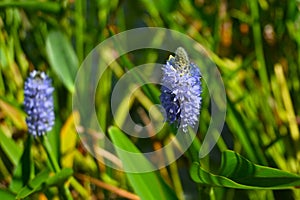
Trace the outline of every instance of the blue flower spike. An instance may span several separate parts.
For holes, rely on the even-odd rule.
[[[26,79],[24,87],[24,109],[27,114],[26,121],[28,128],[28,132],[34,136],[34,137],[43,135],[47,132],[51,130],[54,124],[55,116],[54,116],[53,93],[54,89],[52,86],[51,80],[45,73],[34,70],[30,74],[28,78]]]
[[[165,65],[162,68],[162,72],[163,74],[161,83],[162,85],[160,98],[162,105],[166,112],[165,119],[171,123],[176,123],[186,134],[188,131],[188,126],[193,127],[197,124],[200,112],[201,104],[201,95],[202,91],[201,82],[201,73],[197,65],[191,62],[186,51],[182,47],[178,47],[175,53],[175,57],[171,56],[169,58]]]

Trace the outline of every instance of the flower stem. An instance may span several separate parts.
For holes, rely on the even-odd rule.
[[[43,146],[44,147],[51,164],[51,165],[54,170],[54,172],[59,172],[61,170],[59,165],[56,159],[54,154],[50,143],[47,136],[45,135],[44,134],[41,138],[41,139]],[[59,187],[59,191],[60,191],[63,197],[63,199],[70,200],[74,199],[73,198],[68,187],[64,183],[63,187]]]
[[[87,199],[89,198],[89,194],[85,188],[72,176],[69,181],[70,181],[70,185],[84,198],[82,199]]]
[[[59,172],[60,170],[60,168],[54,154],[53,155],[53,151],[47,136],[45,135],[44,135],[40,138],[42,138],[42,143],[44,147],[48,157],[50,160],[51,165],[53,168],[55,172]]]
[[[191,128],[189,128],[189,132],[184,134],[184,141],[188,144],[190,144],[187,150],[187,153],[190,158],[190,161],[193,162],[199,162],[199,155],[200,143],[197,137],[195,135],[193,139],[190,137],[193,137],[189,134],[195,134]],[[193,141],[190,141],[191,140]]]

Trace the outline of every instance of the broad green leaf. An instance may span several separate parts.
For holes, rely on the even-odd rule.
[[[0,195],[1,199],[8,200],[15,200],[16,199],[14,194],[9,191],[4,189],[0,189]]]
[[[21,199],[25,198],[34,193],[52,186],[58,186],[62,184],[73,174],[73,170],[69,168],[65,168],[55,174],[48,169],[44,170],[41,172],[31,181],[19,191],[16,198],[21,198]]]
[[[46,49],[49,61],[50,64],[52,68],[56,73],[66,87],[70,92],[74,92],[74,82],[78,67],[78,60],[74,51],[70,43],[67,39],[61,32],[57,31],[53,31],[48,34],[48,36],[46,42]]]
[[[0,127],[0,145],[2,149],[8,157],[15,167],[17,165],[22,154],[22,152],[18,145],[13,141],[13,139],[8,138],[3,132]]]
[[[175,194],[160,176],[156,172],[152,171],[153,172],[139,173],[126,173],[127,177],[133,188],[136,193],[143,199],[151,200],[162,199],[168,200],[171,199],[177,199]],[[122,161],[124,168],[131,171],[138,168],[137,166],[145,165],[149,165],[149,168],[151,168],[151,164],[143,155],[138,161],[129,156],[124,152],[128,151],[133,153],[142,154],[133,143],[129,140],[125,134],[115,127],[111,127],[109,130],[109,134],[114,144],[120,148],[116,149],[118,155]]]
[[[36,177],[32,180],[25,186],[19,191],[16,198],[18,199],[22,199],[28,196],[41,189],[42,184],[46,182],[51,172],[49,169],[46,169],[40,172],[40,173],[36,175]]]
[[[242,189],[284,189],[294,187],[300,185],[300,176],[295,174],[290,173],[277,169],[254,164],[248,160],[236,153],[232,151],[225,151],[222,155],[222,162],[219,174],[213,174],[202,168],[199,164],[195,162],[192,166],[190,172],[192,178],[195,182],[207,185],[233,188]]]

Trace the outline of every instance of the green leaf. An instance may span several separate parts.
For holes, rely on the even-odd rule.
[[[26,141],[23,153],[15,168],[12,181],[9,186],[9,187],[13,192],[17,192],[25,185],[26,185],[33,175],[34,173],[34,163],[32,160],[31,153],[32,139],[34,139],[30,136],[28,136]]]
[[[34,193],[52,186],[57,186],[62,184],[73,174],[73,170],[69,168],[65,168],[55,174],[48,169],[44,170],[41,172],[31,181],[18,192],[16,199],[21,198],[21,199],[25,198]]]
[[[78,60],[74,51],[70,43],[67,39],[61,32],[57,31],[53,31],[48,34],[48,36],[46,42],[46,49],[48,57],[49,62],[52,68],[61,80],[66,87],[70,92],[74,92],[74,83],[78,67]]]
[[[254,164],[248,160],[236,153],[232,151],[225,151],[222,155],[222,162],[219,174],[217,175],[209,172],[202,168],[199,163],[193,163],[190,172],[192,178],[195,182],[207,185],[233,188],[242,189],[285,189],[293,187],[300,185],[300,176],[277,169]]]
[[[48,178],[51,171],[48,169],[46,169],[40,172],[40,173],[36,175],[36,177],[32,180],[25,186],[19,191],[16,198],[18,199],[22,199],[27,197],[37,191],[41,189],[42,184],[46,182]]]
[[[53,176],[49,177],[45,184],[46,187],[57,186],[63,184],[68,178],[72,176],[73,172],[74,171],[70,168],[63,168],[62,170],[57,173]]]
[[[143,199],[151,200],[160,199],[177,199],[176,195],[171,189],[165,182],[160,175],[153,171],[149,172],[141,173],[126,173],[127,177],[133,188],[136,193]],[[119,157],[122,161],[124,169],[127,170],[134,171],[134,169],[138,169],[138,166],[149,166],[149,170],[152,167],[151,164],[141,153],[131,141],[127,138],[125,134],[115,127],[111,127],[109,130],[109,134],[114,144],[119,147],[116,150]],[[126,151],[142,155],[140,156],[137,165],[137,160],[132,157],[127,155]]]
[[[22,152],[18,145],[11,139],[6,136],[0,128],[0,145],[2,149],[8,157],[15,167],[17,165],[22,154]]]
[[[0,195],[1,199],[10,200],[15,200],[16,199],[14,194],[9,191],[4,189],[0,189]]]

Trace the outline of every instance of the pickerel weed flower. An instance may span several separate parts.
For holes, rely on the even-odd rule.
[[[190,62],[189,58],[185,50],[181,47],[178,47],[175,53],[175,57],[171,56],[163,67],[162,66],[163,75],[161,83],[162,85],[160,98],[162,105],[166,112],[166,119],[171,123],[176,122],[181,129],[185,132],[189,131],[188,130],[188,126],[194,127],[198,121],[201,105],[201,96],[202,89],[200,80],[201,74],[199,69],[196,64]]]
[[[55,117],[54,115],[54,111],[53,98],[52,94],[54,90],[51,83],[51,79],[43,72],[36,71],[32,71],[27,79],[26,78],[24,89],[24,109],[27,114],[26,122],[28,127],[28,132],[34,136],[40,136],[51,130],[54,124]]]

